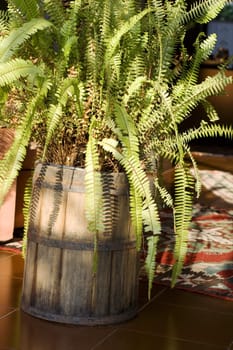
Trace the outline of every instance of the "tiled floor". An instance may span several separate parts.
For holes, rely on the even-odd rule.
[[[139,294],[139,309],[138,314],[134,319],[119,325],[96,327],[90,327],[66,325],[49,322],[32,317],[21,311],[20,304],[24,262],[20,254],[12,253],[0,250],[0,350],[139,350],[233,350],[233,303],[215,298],[160,286],[154,288],[151,301],[147,302],[147,286],[141,282]],[[203,168],[217,168],[221,170],[233,172],[232,149],[229,157],[220,157],[214,158],[196,154],[197,160]],[[211,204],[222,205],[218,198],[213,198],[208,191],[204,191],[202,199],[206,204],[208,200]]]
[[[205,296],[158,286],[153,290],[153,297],[148,304],[146,296],[146,285],[140,284],[139,303],[139,310],[137,318],[119,325],[96,327],[72,326],[49,322],[32,317],[20,311],[20,301],[24,263],[21,255],[0,250],[0,350],[92,350],[180,350],[233,350],[233,303]]]

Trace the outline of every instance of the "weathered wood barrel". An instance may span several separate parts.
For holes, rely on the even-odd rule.
[[[24,311],[36,317],[58,322],[85,325],[113,324],[125,321],[135,316],[137,312],[138,282],[138,255],[134,236],[130,222],[128,185],[124,174],[116,173],[103,175],[104,190],[105,226],[104,234],[99,235],[97,242],[97,269],[93,270],[94,256],[94,245],[93,234],[88,230],[85,215],[85,189],[84,182],[85,170],[78,168],[51,165],[39,164],[36,167],[33,182],[33,199],[31,208],[23,286],[21,306]]]

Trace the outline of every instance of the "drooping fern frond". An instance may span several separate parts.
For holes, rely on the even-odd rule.
[[[40,30],[44,30],[52,25],[51,24],[51,23],[46,20],[42,18],[33,18],[32,20],[23,24],[22,27],[16,29],[10,32],[8,36],[3,38],[0,42],[0,62],[5,62],[11,58],[18,48],[34,34]]]
[[[142,88],[144,83],[146,83],[147,79],[146,76],[141,75],[141,76],[136,77],[129,85],[123,99],[123,105],[127,106],[131,99],[132,99],[139,93]]]
[[[60,86],[58,88],[56,92],[56,100],[58,100],[53,102],[49,107],[47,118],[47,132],[46,137],[44,142],[44,146],[43,155],[42,159],[45,159],[48,146],[54,133],[58,126],[61,122],[63,115],[63,111],[66,106],[68,99],[72,97],[74,93],[73,80],[69,78],[68,78],[63,81],[60,82]],[[54,88],[53,86],[50,88]]]
[[[202,1],[198,1],[194,2],[191,6],[191,9],[185,13],[184,14],[182,19],[182,23],[186,24],[187,23],[191,23],[189,22],[195,21],[198,23],[204,24],[207,23],[215,18],[228,2],[228,0],[200,0]]]
[[[109,38],[111,34],[111,28],[112,12],[112,8],[113,4],[112,3],[108,1],[104,1],[103,4],[103,19],[101,23],[100,24],[100,41],[103,48],[106,44],[106,42]]]
[[[174,286],[183,266],[184,260],[187,252],[187,248],[188,234],[191,220],[192,216],[193,198],[194,180],[190,173],[189,168],[185,163],[178,163],[175,168],[175,200],[174,219],[175,237],[176,235],[174,253],[175,263],[172,272],[172,280],[171,284]]]
[[[213,50],[217,39],[215,34],[210,35],[208,38],[201,42],[201,38],[203,37],[203,34],[200,34],[197,39],[194,45],[195,51],[193,55],[190,63],[187,68],[182,70],[182,73],[179,78],[177,84],[173,90],[173,96],[177,95],[178,100],[183,91],[189,89],[189,87],[198,83],[200,67],[203,62],[209,57]]]
[[[134,121],[133,120],[127,112],[124,107],[123,107],[116,103],[115,108],[115,120],[116,124],[118,127],[120,132],[118,134],[119,139],[122,143],[123,146],[128,154],[129,155],[138,155],[139,153],[139,144],[137,136],[137,133]]]
[[[28,101],[27,109],[16,131],[13,143],[11,147],[0,162],[0,185],[1,189],[0,196],[0,206],[4,199],[6,194],[9,190],[18,173],[22,166],[26,153],[27,147],[30,141],[31,137],[32,127],[34,119],[35,111],[39,102],[44,95],[46,95],[47,91],[46,87],[42,85],[41,87],[38,87],[38,89],[33,97],[29,103]]]
[[[201,102],[201,104],[203,107],[209,120],[212,122],[215,122],[219,120],[220,119],[218,113],[215,108],[209,101],[205,100]]]
[[[153,36],[156,37],[157,43],[156,47],[150,48],[157,51],[158,53],[156,61],[156,66],[154,62],[154,72],[153,78],[157,80],[159,84],[167,84],[172,77],[174,73],[172,69],[172,62],[174,61],[175,53],[177,48],[180,43],[180,37],[183,36],[183,26],[180,20],[184,10],[183,5],[177,6],[174,3],[171,7],[167,1],[164,5],[161,1],[153,1],[149,6],[153,7],[155,11],[151,14],[152,20],[152,28],[151,39],[149,36],[149,41],[155,42]],[[153,51],[152,51],[150,55],[153,55]]]
[[[0,40],[2,40],[2,39],[9,31],[9,26],[8,22],[9,20],[7,11],[0,10]]]
[[[63,5],[61,0],[44,0],[43,8],[44,16],[44,17],[49,19],[57,28],[61,28],[64,23],[66,19],[66,13]]]
[[[148,9],[144,9],[144,10],[137,14],[132,17],[122,25],[114,35],[108,42],[104,59],[104,63],[107,67],[112,58],[116,49],[119,44],[122,37],[128,32],[144,17],[152,10]]]
[[[148,299],[150,299],[151,295],[151,291],[155,273],[156,265],[156,261],[155,259],[157,255],[157,249],[159,237],[158,235],[152,235],[147,238],[147,254],[145,264],[146,269],[148,278]]]
[[[192,171],[192,174],[195,180],[195,188],[196,198],[199,198],[201,193],[202,185],[200,176],[198,168],[198,165],[191,151],[189,149],[187,152],[187,158],[188,156],[191,161],[191,163],[190,167]]]
[[[224,90],[227,85],[232,82],[232,78],[226,76],[220,72],[212,77],[208,77],[200,83],[193,86],[186,90],[184,94],[180,96],[180,98],[176,105],[174,109],[174,113],[177,123],[181,123],[186,117],[190,115],[191,111],[200,103],[206,98],[210,96],[217,95]]]
[[[210,125],[205,122],[202,122],[200,126],[196,128],[191,128],[185,131],[181,136],[182,142],[186,143],[186,144],[192,141],[193,140],[197,140],[199,139],[208,137],[209,138],[224,137],[224,138],[232,140],[233,138],[233,129],[232,125],[226,126],[227,125],[214,124],[210,124]]]
[[[160,186],[158,177],[155,177],[154,182],[154,183],[156,190],[158,190],[160,196],[164,204],[169,207],[173,207],[173,199],[171,195],[167,190],[165,187]]]
[[[40,69],[34,65],[31,61],[27,61],[20,59],[15,59],[13,60],[8,62],[0,63],[0,86],[13,85],[11,84],[19,80],[19,78],[29,76],[33,81],[33,77],[34,78],[42,73]]]
[[[91,232],[97,237],[99,232],[100,233],[104,232],[103,217],[103,203],[102,188],[101,175],[99,167],[97,144],[94,134],[94,129],[97,124],[94,119],[90,126],[89,133],[89,139],[86,150],[85,178],[85,183],[86,193],[85,197],[86,201],[86,215],[89,223],[88,227]]]
[[[38,17],[40,14],[40,10],[39,6],[38,1],[34,0],[8,0],[8,12],[11,19],[11,23],[14,25],[17,21],[21,22],[26,19],[28,21],[29,21],[33,18]]]
[[[23,212],[24,222],[24,226],[23,245],[23,256],[26,257],[27,238],[28,230],[29,226],[30,214],[30,210],[32,198],[32,191],[33,187],[32,182],[32,175],[27,181],[26,186],[25,184],[24,195]]]

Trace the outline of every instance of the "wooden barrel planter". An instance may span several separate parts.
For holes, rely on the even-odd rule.
[[[136,248],[135,238],[130,224],[128,186],[124,174],[110,174],[103,176],[106,208],[105,218],[106,226],[105,232],[99,236],[97,247],[98,260],[96,273],[93,268],[94,256],[93,234],[88,231],[84,207],[85,196],[84,177],[85,173],[84,169],[60,166],[38,164],[35,170],[33,200],[29,229],[21,306],[24,311],[34,316],[53,321],[72,324],[89,325],[113,324],[128,320],[135,316],[137,312],[138,284],[138,254]]]

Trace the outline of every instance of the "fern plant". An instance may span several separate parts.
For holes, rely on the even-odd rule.
[[[198,0],[189,7],[186,0],[148,0],[143,2],[138,0],[74,0],[64,7],[62,1],[8,0],[7,25],[3,14],[0,22],[5,34],[0,41],[0,84],[7,92],[8,99],[16,91],[18,97],[24,99],[23,107],[18,111],[17,136],[12,147],[0,164],[0,203],[4,197],[21,166],[29,140],[34,138],[38,145],[42,161],[86,168],[87,209],[89,226],[96,239],[104,229],[100,171],[124,171],[129,179],[131,216],[139,250],[142,245],[142,233],[146,232],[148,239],[148,252],[146,263],[150,288],[154,277],[156,249],[161,232],[158,206],[147,175],[149,171],[154,173],[154,183],[165,203],[173,208],[176,245],[174,250],[176,261],[173,271],[173,286],[182,268],[187,248],[187,235],[192,213],[192,199],[199,191],[200,185],[197,171],[194,179],[190,174],[189,166],[197,167],[191,153],[190,141],[205,136],[214,137],[218,135],[232,138],[233,130],[217,123],[219,117],[207,97],[221,93],[232,80],[224,75],[224,68],[220,69],[218,74],[200,83],[198,77],[201,63],[209,57],[216,42],[216,36],[200,34],[196,39],[192,57],[184,44],[189,26],[194,23],[206,23],[215,18],[228,0]],[[175,198],[161,184],[157,172],[157,166],[161,159],[169,159],[175,166]],[[180,126],[199,104],[203,104],[208,120],[196,127],[181,133]]]

